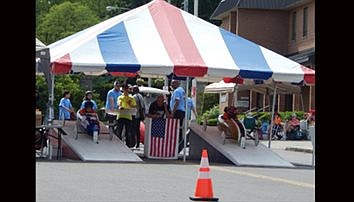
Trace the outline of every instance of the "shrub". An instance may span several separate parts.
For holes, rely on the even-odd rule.
[[[217,124],[217,118],[211,118],[213,119],[208,119],[207,121],[207,125],[210,126],[216,126]]]

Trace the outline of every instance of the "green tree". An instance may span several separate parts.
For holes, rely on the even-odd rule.
[[[46,0],[36,0],[36,25],[38,25],[39,24],[41,19],[42,19],[44,15],[48,13],[51,6],[51,5],[50,1]]]
[[[37,27],[37,37],[46,44],[50,44],[58,40],[82,30],[93,25],[98,23],[99,19],[94,12],[90,10],[87,6],[82,5],[79,3],[64,2],[63,4],[51,6],[49,13],[44,16],[40,23]]]
[[[80,106],[84,96],[85,92],[80,86],[80,79],[81,79],[83,75],[72,75],[66,74],[68,75],[56,75],[55,77],[54,88],[54,101],[53,103],[55,118],[58,118],[58,106],[61,98],[62,98],[64,90],[69,90],[71,94],[71,98],[70,98],[72,106],[73,106],[74,110],[78,110]],[[36,79],[36,86],[39,92],[39,97],[38,104],[42,112],[46,112],[47,109],[48,95],[47,85],[45,81],[44,76],[37,76]]]
[[[109,18],[127,11],[128,10],[123,9],[119,9],[110,11],[106,10],[106,7],[109,6],[125,8],[129,6],[128,5],[129,0],[81,0],[82,4],[87,6],[94,12],[95,12],[98,17],[102,20]]]
[[[162,78],[155,78],[157,79],[152,79],[152,86],[151,84],[152,87],[162,89],[164,85],[164,79]]]

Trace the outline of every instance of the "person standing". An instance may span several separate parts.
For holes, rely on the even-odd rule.
[[[70,96],[71,96],[70,92],[66,90],[65,92],[64,90],[63,96],[60,101],[59,104],[59,120],[71,120],[71,113],[75,113],[73,109],[72,105],[70,101]]]
[[[123,110],[128,110],[136,107],[136,102],[133,96],[129,95],[129,88],[128,84],[123,84],[122,87],[123,91],[122,95],[118,97],[118,104],[120,111],[117,117],[117,131],[116,135],[117,135],[119,139],[122,139],[122,135],[123,127],[125,127],[125,141],[127,146],[129,147],[133,147],[131,139],[132,139],[131,132],[132,118],[132,114],[128,111],[123,112],[125,111]]]
[[[155,101],[150,104],[149,110],[147,116],[147,117],[154,118],[163,118],[170,117],[170,113],[167,104],[163,95],[158,95]]]
[[[192,120],[191,119],[191,112],[192,110],[194,114],[197,118],[197,115],[194,104],[192,98],[188,97],[187,100],[187,108],[188,106],[187,110],[188,108],[187,115],[188,121]]]
[[[132,146],[134,142],[135,144],[137,149],[140,148],[140,124],[145,118],[145,109],[146,109],[143,97],[140,93],[139,88],[139,87],[135,85],[132,91],[134,95],[133,96],[136,102],[136,106],[137,112],[135,115],[132,115],[132,142],[131,140]]]
[[[106,112],[106,119],[108,120],[109,124],[112,124],[117,117],[118,116],[110,113],[118,110],[118,97],[123,94],[120,91],[120,86],[119,81],[115,81],[114,83],[114,87],[110,90],[109,90],[107,94],[105,106]]]
[[[180,86],[180,82],[177,80],[172,80],[171,83],[171,85],[174,90],[171,96],[170,105],[171,115],[173,118],[177,118],[180,120],[179,141],[179,145],[178,152],[179,152],[183,149],[184,145],[184,142],[182,132],[183,121],[185,117],[185,104],[186,106],[185,99],[185,90],[181,87]],[[187,139],[188,141],[188,136]]]

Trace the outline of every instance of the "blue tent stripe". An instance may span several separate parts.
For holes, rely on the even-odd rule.
[[[266,80],[272,76],[272,71],[266,61],[258,45],[240,37],[233,34],[223,29],[220,29],[221,34],[230,53],[236,65],[241,68],[239,74],[242,78],[259,79]]]
[[[107,71],[112,72],[131,72],[133,73],[138,71],[141,66],[138,61],[134,53],[133,49],[131,45],[123,22],[120,23],[105,31],[98,35],[97,38],[103,59],[107,65],[106,66]]]

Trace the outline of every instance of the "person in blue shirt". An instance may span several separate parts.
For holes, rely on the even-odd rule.
[[[120,90],[120,86],[119,81],[115,81],[114,84],[114,88],[108,91],[106,99],[105,107],[106,111],[106,118],[111,125],[117,118],[117,115],[111,114],[108,112],[113,112],[118,110],[119,106],[118,105],[118,97],[122,94]]]
[[[93,108],[96,112],[97,110],[97,106],[96,102],[92,99],[93,95],[92,91],[86,91],[85,96],[82,103],[81,104],[80,109],[81,109],[85,108],[85,104],[86,102],[91,101],[93,104]]]
[[[59,120],[71,120],[71,118],[70,114],[73,113],[74,113],[73,108],[70,101],[70,97],[71,95],[69,91],[64,91],[63,96],[60,101],[59,104]]]
[[[187,116],[188,120],[191,120],[191,111],[193,111],[194,115],[197,116],[196,109],[195,111],[195,106],[194,106],[192,98],[188,97],[187,99],[188,103],[187,101],[187,107],[188,111],[187,112]]]
[[[182,129],[183,121],[185,117],[185,91],[182,87],[178,86],[180,85],[180,82],[177,80],[172,80],[171,83],[171,85],[174,90],[171,96],[170,105],[171,116],[174,118],[178,118],[180,121],[180,126],[181,128],[179,132],[179,138],[180,142],[179,143],[179,147],[178,152],[179,152],[183,149],[184,145],[184,142],[182,133]],[[187,136],[187,143],[189,138]]]
[[[119,81],[115,81],[114,84],[114,88],[108,91],[106,99],[106,103],[105,106],[106,110],[110,111],[114,111],[119,109],[117,101],[119,96],[123,94],[121,93],[120,89],[120,86]]]

